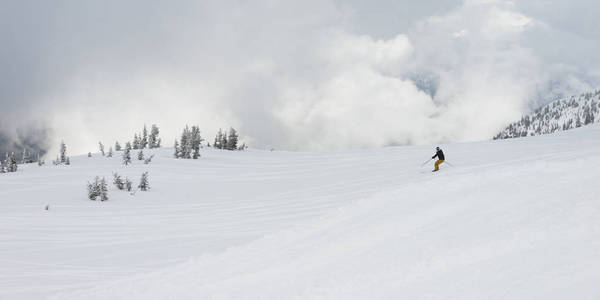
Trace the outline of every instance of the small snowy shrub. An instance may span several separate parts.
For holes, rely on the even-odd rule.
[[[152,155],[144,160],[144,164],[148,164],[153,160],[151,159],[155,156],[153,155]]]

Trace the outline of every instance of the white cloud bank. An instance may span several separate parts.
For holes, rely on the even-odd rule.
[[[170,145],[184,124],[198,124],[211,136],[218,127],[236,126],[253,146],[297,150],[329,150],[404,144],[428,144],[440,142],[489,139],[507,123],[520,117],[531,101],[552,92],[588,88],[588,84],[573,74],[564,73],[565,66],[544,61],[529,43],[531,33],[547,32],[548,25],[519,11],[518,6],[510,1],[466,1],[456,8],[440,15],[425,17],[408,30],[399,30],[396,36],[384,39],[353,33],[347,25],[351,20],[337,5],[326,1],[279,2],[275,1],[189,3],[176,8],[169,5],[148,5],[144,8],[112,6],[102,7],[110,25],[88,21],[90,16],[80,15],[72,22],[84,24],[83,29],[56,37],[53,41],[63,46],[65,55],[73,54],[75,58],[64,58],[68,67],[57,84],[40,95],[38,106],[55,130],[55,142],[62,138],[68,141],[75,153],[83,153],[96,148],[98,139],[112,144],[114,139],[129,139],[142,124],[156,122],[162,127],[165,144]],[[83,34],[94,34],[93,38],[83,38]],[[52,20],[55,25],[69,22]]]

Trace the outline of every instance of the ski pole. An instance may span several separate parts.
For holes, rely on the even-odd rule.
[[[432,160],[432,158],[422,164],[421,167],[422,167],[426,164]]]

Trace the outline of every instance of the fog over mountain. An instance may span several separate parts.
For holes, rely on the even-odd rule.
[[[106,1],[1,1],[0,6],[0,112],[0,150],[8,144],[30,143],[49,149],[53,156],[61,139],[65,140],[73,154],[95,150],[98,140],[108,144],[129,139],[145,124],[157,123],[168,146],[186,123],[199,125],[209,137],[220,127],[234,126],[252,147],[297,150],[326,150],[488,139],[520,116],[548,101],[600,87],[599,22],[600,5],[590,1],[493,0],[437,1],[365,1],[345,0],[314,1]]]

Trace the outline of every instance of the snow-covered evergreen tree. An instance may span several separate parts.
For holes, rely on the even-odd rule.
[[[115,143],[115,151],[120,151],[122,150],[121,146],[117,140]]]
[[[228,141],[227,137],[227,133],[225,131],[222,135],[222,137],[220,143],[220,149],[227,149]]]
[[[132,190],[132,181],[130,180],[126,177],[125,180],[125,190],[129,192]]]
[[[174,143],[174,157],[176,158],[180,158],[181,153],[180,152],[180,147],[178,142],[177,139],[176,139]]]
[[[131,163],[131,153],[130,153],[132,149],[131,144],[130,142],[127,142],[125,148],[124,152],[122,158],[123,156],[123,162],[126,166],[127,165],[130,163]]]
[[[176,145],[176,157],[183,158],[192,158],[196,159],[200,156],[200,152],[201,144],[203,140],[201,136],[199,126],[194,126],[190,127],[186,125],[181,135],[181,140],[180,144]],[[178,150],[177,146],[179,146]]]
[[[143,149],[147,147],[148,145],[148,131],[146,126],[145,123],[142,132],[142,134],[140,144],[141,142],[141,148]]]
[[[100,195],[101,201],[107,201],[108,199],[108,189],[106,181],[104,177],[103,177],[100,182]]]
[[[192,126],[190,134],[191,136],[191,147],[192,153],[191,155],[193,159],[196,159],[200,157],[200,152],[201,144],[203,140],[201,136],[199,127],[197,126]]]
[[[142,149],[140,149],[137,155],[137,159],[140,160],[144,160],[144,154]]]
[[[217,149],[220,149],[220,145],[221,137],[222,133],[220,128],[218,132],[219,133],[217,133],[213,142],[213,147]]]
[[[21,163],[23,163],[24,164],[33,162],[30,156],[30,154],[24,147],[22,154],[21,159],[22,157]]]
[[[6,166],[6,171],[9,172],[15,172],[18,170],[18,166],[16,158],[14,152],[13,152],[9,155],[8,156]]]
[[[186,124],[186,126],[183,130],[180,140],[180,157],[186,159],[191,157],[191,152],[192,148],[191,143],[191,133],[188,126]]]
[[[112,145],[110,148],[109,146],[109,150],[107,156],[108,157],[112,157],[113,155],[113,150]]]
[[[6,162],[6,158],[5,160],[0,160],[0,173],[6,173],[5,166]]]
[[[88,152],[87,156],[89,157],[93,157],[92,156],[91,152]]]
[[[119,174],[115,173],[113,173],[113,184],[118,188],[116,189],[122,190],[125,188],[125,184],[123,180]]]
[[[88,199],[95,201],[99,196],[101,201],[107,201],[108,199],[108,190],[105,178],[100,179],[97,175],[92,183],[88,182],[87,186],[88,194]]]
[[[66,162],[67,152],[67,148],[65,143],[63,142],[65,141],[61,141],[60,150],[60,163],[64,163]]]
[[[95,201],[96,199],[99,195],[100,194],[98,188],[99,179],[98,176],[96,176],[94,182],[89,182],[87,183],[88,197],[89,200]]]
[[[230,128],[229,134],[227,142],[227,150],[237,150],[238,146],[237,144],[238,142],[238,136],[237,132],[234,128]]]
[[[67,155],[65,162],[65,165],[70,165],[70,159]]]
[[[140,140],[137,134],[138,133],[134,134],[133,143],[132,147],[136,150],[140,148]]]
[[[158,126],[155,125],[157,124],[153,124],[151,127],[149,136],[148,137],[148,144],[149,148],[159,148],[160,146],[159,130]]]
[[[586,111],[584,117],[584,125],[588,125],[594,122],[594,116],[590,111]]]
[[[148,172],[144,172],[141,177],[138,187],[141,191],[147,191],[150,187],[149,183]]]

